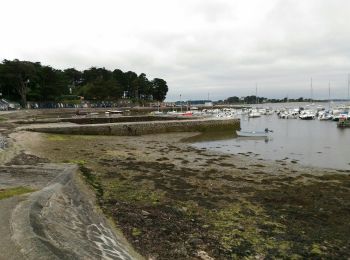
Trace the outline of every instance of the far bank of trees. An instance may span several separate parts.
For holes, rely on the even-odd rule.
[[[83,96],[85,100],[108,101],[117,100],[121,98],[127,98],[136,101],[163,101],[168,91],[167,82],[160,78],[156,78],[149,80],[144,73],[138,74],[132,71],[124,72],[118,69],[112,71],[104,68],[90,67],[92,68],[82,71],[77,70],[74,68],[69,68],[64,70],[56,69],[50,66],[43,65],[39,62],[21,61],[16,59],[14,60],[4,60],[0,65],[0,92],[3,98],[19,101],[23,107],[28,101],[43,102],[55,101],[59,100],[62,96],[73,95]]]
[[[242,98],[235,96],[230,97],[225,100],[218,101],[220,102],[218,103],[231,104],[252,104],[271,103],[291,102],[309,102],[313,101],[311,99],[305,99],[302,97],[295,99],[290,99],[286,97],[281,99],[270,99],[263,97],[258,97],[254,95],[250,95],[252,96],[240,97]],[[317,100],[313,100],[314,101],[316,101]]]

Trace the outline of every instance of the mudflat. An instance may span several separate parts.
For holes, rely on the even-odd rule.
[[[230,155],[194,148],[184,140],[196,135],[192,133],[185,133],[150,135],[129,137],[105,136],[55,135],[23,132],[13,133],[13,138],[20,141],[26,153],[51,162],[78,164],[83,177],[96,194],[98,203],[106,215],[110,216],[136,250],[142,255],[154,259],[241,259],[245,257],[258,259],[275,258],[301,259],[306,258],[323,259],[327,258],[346,259],[350,257],[350,173],[346,171],[310,168],[282,161],[266,161],[256,159],[253,153]]]

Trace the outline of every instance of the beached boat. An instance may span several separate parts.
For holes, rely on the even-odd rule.
[[[237,136],[242,137],[267,137],[269,136],[269,132],[267,131],[236,131]]]

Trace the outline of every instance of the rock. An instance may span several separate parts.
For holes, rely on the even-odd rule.
[[[152,213],[150,213],[144,210],[142,210],[141,213],[143,216],[148,216]]]
[[[185,246],[183,245],[176,245],[176,248],[174,250],[174,254],[178,256],[186,257],[188,253],[188,252]]]
[[[214,258],[210,257],[207,252],[203,251],[198,251],[197,254],[198,257],[203,260],[214,260]]]
[[[203,240],[202,240],[198,238],[193,238],[189,240],[189,243],[192,245],[196,246],[202,244],[203,244]]]

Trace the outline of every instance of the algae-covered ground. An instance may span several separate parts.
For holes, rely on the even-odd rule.
[[[29,193],[34,191],[33,189],[26,187],[18,186],[20,187],[16,187],[4,189],[0,189],[0,200],[8,198],[19,195]]]
[[[22,133],[22,141],[27,150],[38,156],[54,162],[71,162],[79,164],[83,176],[95,191],[101,207],[107,215],[111,217],[131,243],[142,255],[156,259],[256,259],[348,259],[350,255],[350,173],[345,171],[327,170],[307,168],[282,162],[271,162],[253,159],[252,153],[237,155],[228,155],[210,152],[204,149],[198,150],[181,140],[194,134],[182,133],[133,137],[52,135],[33,133]]]

